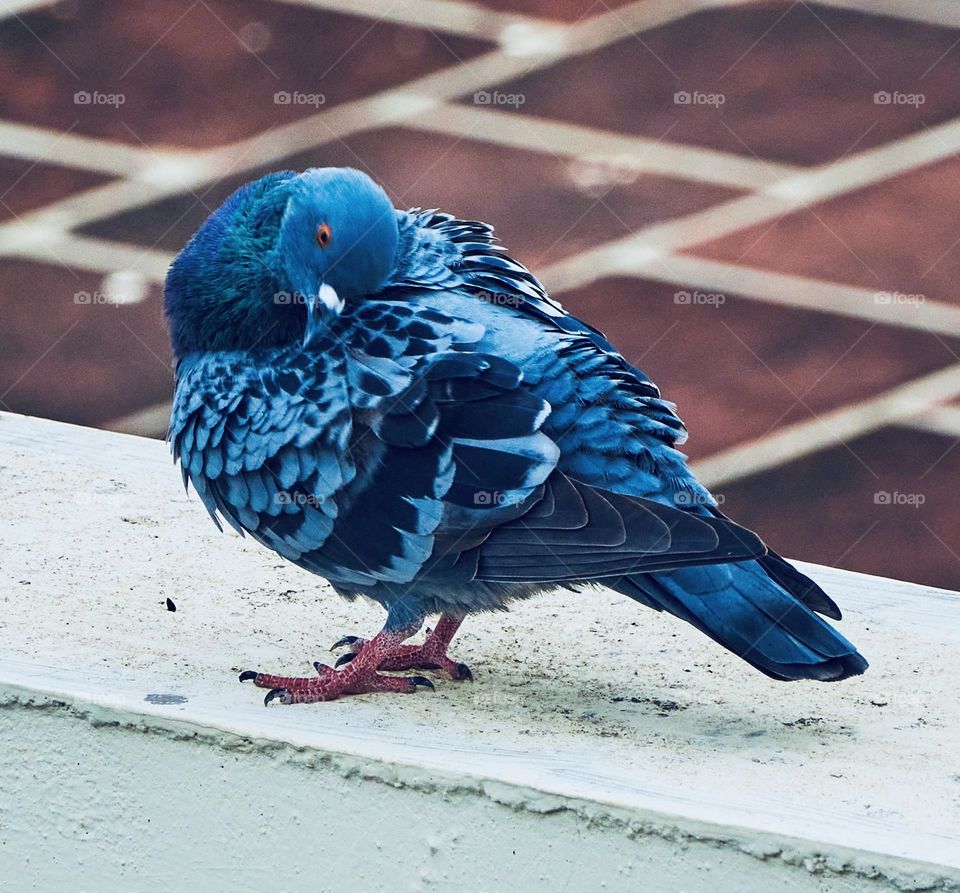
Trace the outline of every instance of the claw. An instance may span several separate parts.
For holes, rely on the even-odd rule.
[[[360,641],[359,637],[351,635],[344,636],[331,646],[330,650],[333,651],[343,646],[355,644]]]
[[[317,673],[321,675],[332,670],[329,666],[318,661],[314,661],[313,665]]]
[[[281,688],[269,690],[264,699],[264,705],[267,706],[273,700],[277,698],[282,698],[288,695],[288,690]]]
[[[354,660],[357,655],[355,652],[348,652],[343,654],[337,659],[335,663],[335,667],[339,668],[339,667],[348,663]]]
[[[419,687],[423,687],[433,691],[435,690],[433,683],[425,677],[421,676],[413,676],[409,677],[415,688]]]
[[[239,680],[241,683],[254,680],[258,674],[257,671],[248,670],[242,672],[239,676]]]
[[[473,681],[473,675],[469,667],[464,663],[458,663],[456,667],[457,673],[457,678],[461,680]]]

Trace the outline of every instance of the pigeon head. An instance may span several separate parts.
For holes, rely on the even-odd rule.
[[[398,244],[397,215],[385,191],[362,172],[347,168],[321,168],[298,173],[287,171],[273,173],[240,188],[206,220],[172,264],[165,285],[165,302],[175,357],[199,350],[243,350],[302,342],[307,344],[324,331],[347,304],[379,291],[395,267]]]
[[[301,175],[293,187],[281,222],[279,248],[288,279],[296,293],[305,300],[308,312],[306,338],[308,342],[316,332],[325,328],[331,314],[339,314],[347,302],[377,292],[394,268],[398,239],[396,212],[383,189],[364,174],[354,169],[325,168],[309,170]]]

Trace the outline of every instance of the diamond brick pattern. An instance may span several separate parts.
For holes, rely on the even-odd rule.
[[[399,206],[433,207],[492,222],[509,250],[538,273],[566,306],[603,330],[676,401],[692,432],[687,449],[731,513],[791,556],[960,589],[960,522],[951,496],[960,454],[960,236],[954,223],[960,195],[960,35],[937,0],[916,0],[902,16],[845,9],[843,1],[694,3],[629,0],[591,4],[521,0],[373,7],[329,0],[161,0],[147,6],[112,0],[24,1],[0,18],[0,409],[161,434],[172,377],[162,309],[162,270],[200,222],[237,186],[273,168],[335,165],[359,166],[383,183]],[[771,444],[787,430],[804,458],[771,456]]]

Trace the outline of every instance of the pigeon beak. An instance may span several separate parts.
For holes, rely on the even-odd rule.
[[[344,304],[333,287],[324,282],[320,284],[318,292],[307,297],[307,323],[303,343],[305,347],[310,347],[314,341],[327,327],[327,314],[331,313],[338,316],[344,308]]]
[[[326,283],[322,283],[318,292],[318,301],[324,305],[329,310],[338,316],[344,308],[344,302],[342,301],[333,287]]]

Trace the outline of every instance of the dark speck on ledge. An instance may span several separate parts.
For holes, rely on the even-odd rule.
[[[167,693],[153,693],[145,696],[144,701],[153,704],[167,705],[174,704],[182,704],[187,702],[188,698],[182,695]]]
[[[675,701],[655,698],[628,697],[618,696],[611,699],[612,703],[620,703],[625,701],[637,704],[650,704],[665,712],[670,712],[685,709],[685,705],[681,705]]]

